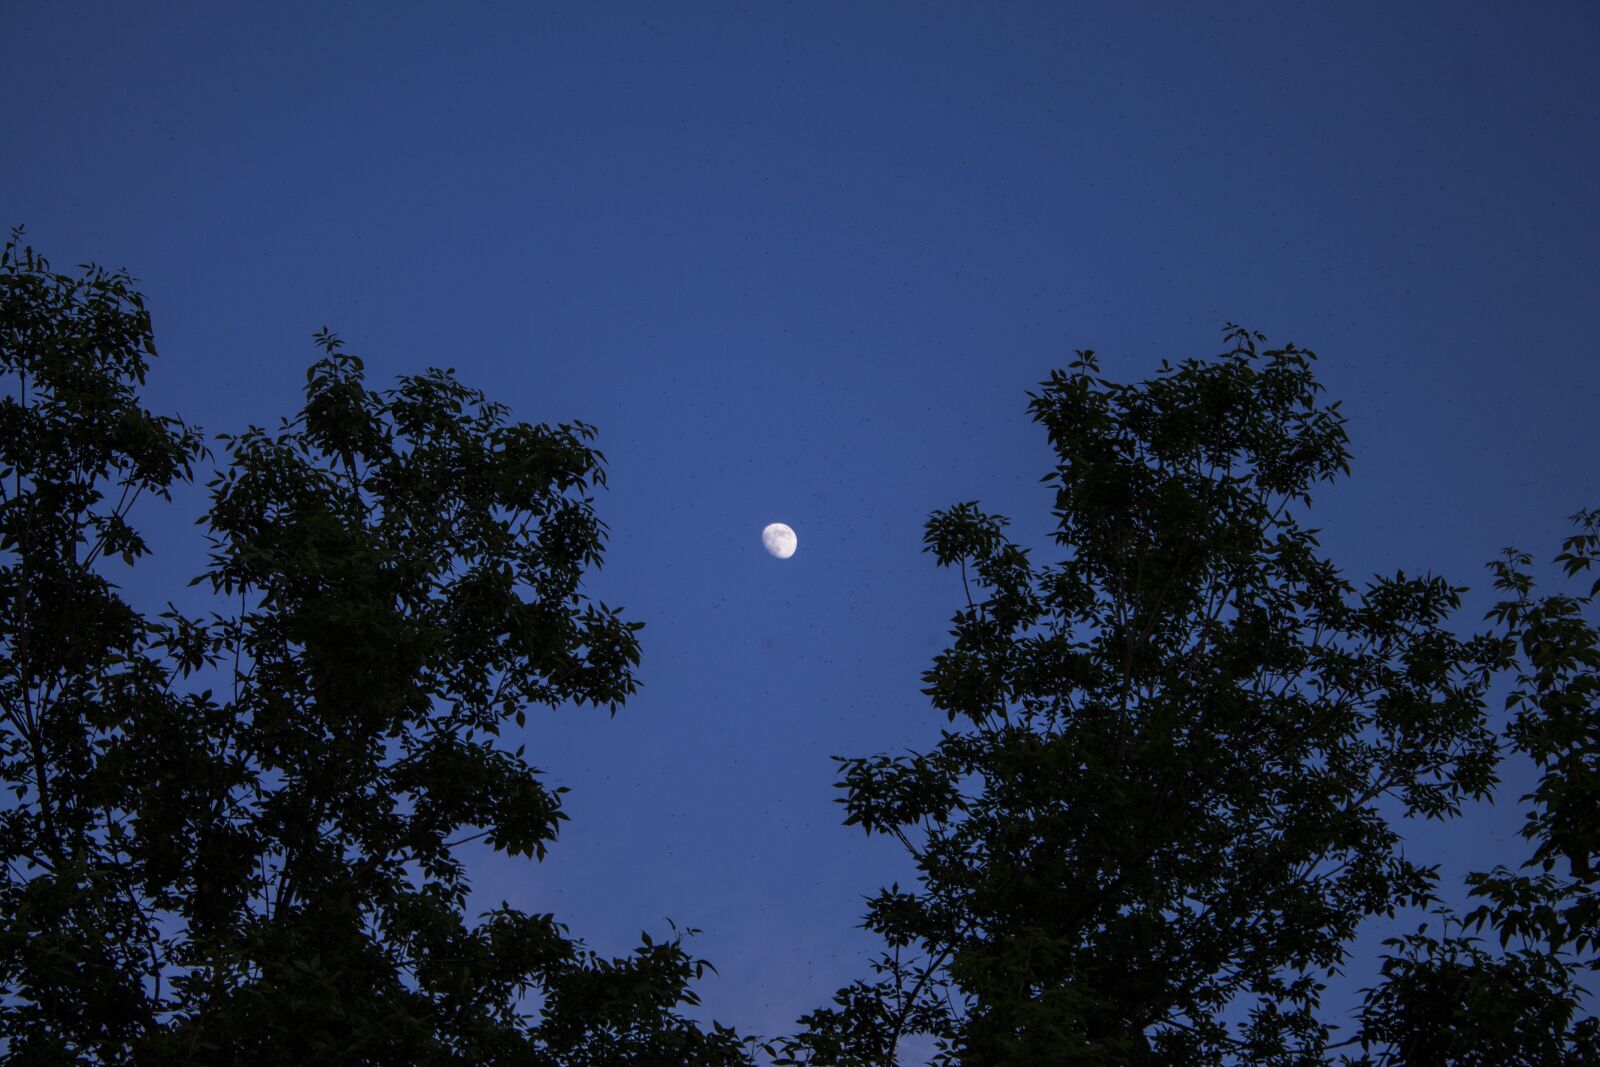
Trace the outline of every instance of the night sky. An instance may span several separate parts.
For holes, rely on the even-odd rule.
[[[89,259],[134,272],[151,306],[159,349],[149,402],[221,433],[293,413],[323,324],[366,360],[372,384],[443,365],[528,420],[593,422],[612,477],[597,506],[611,530],[609,555],[589,590],[645,624],[641,693],[615,716],[570,708],[528,719],[528,759],[570,790],[563,836],[543,865],[474,853],[475,903],[554,912],[597,949],[622,953],[670,919],[705,931],[691,946],[721,971],[701,984],[705,1017],[772,1034],[864,971],[873,941],[857,928],[865,894],[908,872],[895,847],[841,826],[829,756],[928,746],[944,722],[918,692],[962,593],[919,549],[930,510],[977,498],[1047,557],[1049,449],[1026,413],[1026,391],[1081,348],[1096,348],[1108,377],[1140,379],[1164,359],[1217,353],[1228,320],[1316,349],[1320,377],[1349,416],[1355,474],[1318,497],[1311,520],[1348,576],[1432,570],[1473,588],[1459,625],[1474,628],[1489,600],[1484,563],[1512,542],[1548,561],[1573,511],[1598,504],[1600,15],[1592,4],[520,4],[99,4],[0,0],[0,224],[20,224],[59,270]],[[196,494],[137,513],[161,550],[122,582],[140,604],[175,598],[204,561]],[[1415,848],[1458,872],[1521,859],[1515,783],[1499,806],[1414,834]],[[800,550],[782,562],[762,552],[760,529],[775,520],[795,528]]]

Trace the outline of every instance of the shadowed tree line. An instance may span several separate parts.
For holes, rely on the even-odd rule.
[[[0,856],[0,1054],[18,1064],[229,1063],[792,1064],[882,1067],[929,1047],[938,1064],[1570,1064],[1600,1062],[1600,1037],[1584,982],[1596,968],[1600,834],[1600,512],[1582,512],[1556,558],[1565,590],[1538,590],[1531,557],[1511,550],[1491,566],[1500,599],[1479,633],[1460,631],[1460,588],[1430,573],[1351,582],[1324,555],[1304,516],[1316,487],[1349,473],[1344,419],[1315,382],[1312,353],[1230,326],[1223,355],[1166,365],[1148,382],[1114,383],[1086,351],[1030,396],[1048,440],[1055,559],[1041,563],[974,501],[932,514],[924,545],[960,578],[949,644],[924,676],[941,735],[928,752],[838,759],[844,821],[909,852],[919,877],[870,897],[865,921],[884,947],[863,975],[781,1038],[762,1040],[688,1018],[704,970],[676,927],[618,959],[593,953],[554,917],[504,907],[469,916],[462,847],[473,840],[534,862],[565,820],[561,794],[498,735],[531,707],[620,706],[635,689],[639,626],[583,594],[582,574],[600,563],[606,530],[594,506],[606,469],[586,424],[531,425],[440,369],[370,388],[359,360],[323,331],[297,415],[216,438],[144,407],[140,393],[154,348],[149,314],[126,272],[54,272],[14,231],[0,262]],[[1505,751],[1536,766],[1521,861],[1470,876],[1466,912],[1446,911],[1437,872],[1403,849],[1400,819],[1453,819],[1467,801],[1493,796]],[[148,555],[136,512],[203,478],[210,554],[192,568],[209,611],[138,611],[107,575]],[[1431,911],[1417,932],[1391,940],[1354,1019],[1329,1018],[1320,1000],[1363,921]]]

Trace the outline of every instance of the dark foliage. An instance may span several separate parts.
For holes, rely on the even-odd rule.
[[[1592,620],[1600,579],[1592,575],[1600,556],[1600,511],[1574,515],[1575,529],[1554,561],[1579,588],[1572,592],[1535,596],[1530,555],[1511,549],[1493,565],[1496,587],[1506,595],[1489,616],[1503,628],[1515,680],[1505,705],[1511,716],[1507,733],[1512,748],[1528,757],[1540,772],[1535,790],[1521,800],[1530,806],[1522,835],[1533,845],[1531,856],[1518,871],[1502,867],[1468,877],[1471,892],[1481,903],[1459,921],[1447,913],[1439,936],[1426,929],[1389,941],[1380,983],[1368,991],[1359,1037],[1368,1055],[1361,1063],[1425,1065],[1600,1064],[1600,1025],[1592,1013],[1592,977],[1600,968],[1600,716],[1600,627]]]
[[[164,497],[209,455],[195,428],[144,410],[138,395],[153,348],[149,318],[127,275],[88,268],[75,278],[55,273],[14,235],[0,264],[0,469],[0,772],[9,800],[0,814],[0,1042],[11,1063],[311,1063],[728,1064],[746,1059],[730,1031],[701,1029],[677,1014],[705,965],[686,954],[676,933],[619,960],[596,957],[552,918],[502,907],[471,921],[460,845],[476,837],[510,856],[543,857],[564,818],[560,795],[497,736],[531,707],[591,704],[614,708],[634,690],[638,626],[580,593],[581,574],[599,561],[604,533],[590,494],[605,476],[587,425],[529,426],[440,370],[368,390],[360,361],[324,332],[301,413],[271,432],[256,427],[228,438],[206,518],[213,551],[199,581],[217,604],[207,617],[140,614],[106,576],[109,558],[136,565],[148,552],[129,516],[138,500]]]
[[[919,881],[872,897],[866,923],[886,944],[870,978],[853,983],[768,1050],[778,1064],[894,1064],[910,1035],[933,1041],[945,1065],[1104,1064],[1576,1064],[1600,1061],[1583,975],[1600,968],[1600,628],[1591,617],[1600,585],[1537,597],[1524,553],[1495,564],[1494,633],[1461,638],[1448,626],[1461,590],[1432,575],[1347,582],[1300,521],[1316,486],[1349,471],[1343,418],[1321,398],[1310,353],[1230,327],[1231,350],[1128,386],[1104,379],[1091,352],[1045,382],[1030,404],[1057,457],[1050,485],[1060,560],[1041,566],[974,502],[933,514],[924,541],[939,565],[958,570],[966,598],[924,690],[948,724],[931,752],[839,760],[847,824],[893,838],[916,859]],[[634,691],[638,626],[581,593],[605,539],[592,499],[605,471],[587,425],[529,426],[440,370],[369,390],[361,362],[324,331],[297,417],[223,439],[205,520],[213,551],[196,581],[215,607],[202,617],[137,611],[111,579],[150,551],[131,520],[136,502],[164,499],[212,456],[198,430],[140,404],[152,342],[149,318],[126,273],[58,274],[14,236],[0,265],[0,782],[0,1055],[22,1064],[255,1063],[738,1064],[750,1057],[734,1032],[683,1018],[703,970],[676,929],[619,960],[593,954],[553,917],[501,907],[471,919],[462,847],[471,840],[535,861],[558,837],[562,796],[498,736],[530,708],[620,704]],[[1493,788],[1497,753],[1484,695],[1499,671],[1510,672],[1508,744],[1539,768],[1526,827],[1528,863],[1471,876],[1476,908],[1391,941],[1352,1038],[1340,1040],[1318,1009],[1363,920],[1437,903],[1434,871],[1404,854],[1396,817],[1446,818]],[[1600,513],[1584,512],[1556,560],[1570,581],[1589,583],[1600,552]]]
[[[1136,386],[1107,381],[1087,351],[1031,398],[1057,458],[1050,485],[1061,561],[1042,566],[1005,535],[1006,521],[967,503],[933,514],[924,540],[938,564],[959,570],[968,603],[955,615],[951,643],[926,676],[928,698],[951,724],[931,752],[840,760],[847,823],[894,838],[916,858],[920,885],[885,889],[871,901],[866,923],[888,946],[873,978],[854,983],[779,1048],[783,1063],[886,1064],[906,1034],[932,1035],[943,1063],[972,1065],[1290,1063],[1322,1060],[1331,1038],[1317,1011],[1325,977],[1340,966],[1362,920],[1433,900],[1434,872],[1405,855],[1393,814],[1445,817],[1493,786],[1496,752],[1483,697],[1504,648],[1494,637],[1459,638],[1446,625],[1460,592],[1439,577],[1395,574],[1356,588],[1320,555],[1316,535],[1299,520],[1316,486],[1347,472],[1346,433],[1336,405],[1323,404],[1308,352],[1230,327],[1231,351],[1213,360],[1187,360]]]

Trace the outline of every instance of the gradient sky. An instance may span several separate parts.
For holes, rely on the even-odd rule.
[[[942,723],[918,692],[961,591],[919,548],[928,511],[968,498],[1011,516],[1029,544],[1048,531],[1047,448],[1025,413],[1026,391],[1082,346],[1098,349],[1108,376],[1138,379],[1165,357],[1214,354],[1230,319],[1320,352],[1320,376],[1350,417],[1355,475],[1317,499],[1325,547],[1350,575],[1431,569],[1475,587],[1462,626],[1482,617],[1486,561],[1511,542],[1549,558],[1571,512],[1600,503],[1596,465],[1600,14],[1581,3],[621,4],[102,4],[0,0],[0,224],[19,224],[58,268],[89,259],[133,271],[151,303],[159,349],[150,401],[221,433],[293,412],[324,323],[367,360],[371,381],[445,365],[531,421],[582,419],[598,425],[613,484],[598,504],[613,533],[608,561],[590,589],[644,622],[643,692],[616,717],[568,710],[529,719],[528,756],[570,793],[571,822],[545,864],[475,859],[480,901],[554,912],[599,949],[624,952],[667,917],[705,930],[693,947],[721,970],[701,986],[706,1014],[757,1032],[779,1031],[866,967],[861,898],[906,870],[893,847],[840,827],[829,756],[928,745]],[[1445,830],[1417,831],[1417,848],[1460,870],[1521,858],[1512,798]],[[162,599],[201,567],[198,531],[146,508],[164,551],[128,587]],[[758,531],[773,520],[796,528],[800,552],[787,562],[763,554]]]

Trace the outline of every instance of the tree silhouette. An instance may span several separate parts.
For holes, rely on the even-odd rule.
[[[297,416],[220,439],[220,464],[194,426],[144,409],[139,394],[154,350],[148,313],[126,272],[54,273],[17,232],[0,261],[0,777],[0,1050],[14,1063],[444,1063],[728,1065],[751,1060],[732,1030],[684,1018],[703,970],[677,929],[616,960],[591,952],[554,918],[502,906],[471,919],[462,847],[476,840],[511,856],[542,858],[565,818],[560,797],[499,735],[531,707],[618,706],[634,691],[638,627],[581,591],[605,541],[593,498],[606,473],[588,425],[529,425],[440,369],[369,389],[361,362],[324,330]],[[1313,378],[1313,354],[1231,326],[1222,357],[1184,361],[1132,386],[1104,379],[1090,351],[1044,383],[1029,405],[1057,456],[1049,476],[1059,561],[1042,565],[974,502],[933,514],[924,541],[938,565],[959,571],[964,600],[924,690],[948,724],[930,752],[839,759],[846,823],[893,838],[916,859],[918,883],[874,895],[865,922],[886,944],[871,977],[853,983],[767,1051],[776,1063],[882,1067],[912,1034],[933,1040],[939,1064],[1468,1064],[1596,1062],[1600,1038],[1580,975],[1600,966],[1600,627],[1591,619],[1600,584],[1537,596],[1529,556],[1511,550],[1493,569],[1501,594],[1488,634],[1462,638],[1448,627],[1461,591],[1436,576],[1376,578],[1357,589],[1326,558],[1302,517],[1317,486],[1349,471],[1343,418]],[[1497,751],[1484,700],[1498,672],[1510,672],[1508,743],[1539,769],[1526,826],[1529,861],[1471,876],[1475,907],[1461,917],[1439,907],[1434,870],[1405,855],[1397,817],[1447,818],[1494,787]],[[195,580],[213,607],[202,616],[137,610],[111,579],[150,553],[131,517],[140,501],[167,500],[202,464],[215,465],[204,522],[212,549]],[[1342,966],[1361,921],[1406,907],[1439,909],[1443,924],[1390,940],[1351,1037],[1336,1036],[1320,1011],[1324,977]],[[1587,581],[1600,557],[1600,512],[1582,512],[1556,561],[1570,581]]]
[[[1323,1058],[1331,1041],[1318,1012],[1324,977],[1341,963],[1362,919],[1433,901],[1434,872],[1406,856],[1393,816],[1446,817],[1493,786],[1496,748],[1483,698],[1505,649],[1494,637],[1459,638],[1445,626],[1460,592],[1439,577],[1398,574],[1355,587],[1325,558],[1301,517],[1315,487],[1349,471],[1344,420],[1313,378],[1313,354],[1231,326],[1224,356],[1184,361],[1132,386],[1104,379],[1090,351],[1044,383],[1029,405],[1056,454],[1049,476],[1060,561],[1044,566],[1006,536],[1006,522],[967,502],[932,515],[924,543],[939,565],[958,569],[967,600],[925,680],[932,705],[951,723],[930,752],[840,759],[845,822],[894,839],[916,859],[918,886],[889,886],[870,901],[866,924],[887,946],[871,978],[852,983],[777,1048],[780,1063],[892,1064],[905,1034],[932,1035],[942,1064],[1299,1063]]]
[[[1518,871],[1502,866],[1469,876],[1470,893],[1481,903],[1461,919],[1445,911],[1437,934],[1424,925],[1413,934],[1388,940],[1380,981],[1367,993],[1358,1039],[1368,1054],[1356,1062],[1399,1065],[1593,1064],[1600,1061],[1600,1021],[1583,1010],[1593,999],[1579,976],[1600,970],[1600,807],[1600,628],[1592,619],[1600,577],[1578,591],[1535,596],[1530,555],[1513,549],[1493,565],[1496,586],[1506,596],[1489,614],[1503,629],[1514,680],[1505,705],[1512,714],[1507,734],[1512,749],[1528,757],[1539,771],[1522,834],[1534,845],[1531,856]],[[1569,580],[1585,580],[1600,559],[1600,510],[1574,515],[1575,530],[1554,560]],[[1497,947],[1483,943],[1485,930],[1492,931]]]
[[[0,368],[10,387],[0,406],[0,775],[12,800],[0,814],[0,1042],[12,1063],[742,1063],[740,1043],[720,1025],[704,1031],[677,1013],[705,965],[687,955],[676,932],[618,960],[597,957],[553,919],[502,906],[472,921],[464,913],[469,884],[458,850],[474,837],[511,856],[542,857],[564,818],[560,796],[498,734],[530,706],[617,705],[634,691],[638,625],[583,596],[579,578],[600,560],[604,530],[590,496],[605,474],[588,425],[530,426],[438,369],[369,390],[360,361],[324,331],[297,417],[223,439],[225,460],[210,484],[210,557],[197,581],[216,596],[209,615],[141,614],[105,575],[109,558],[136,565],[148,550],[129,517],[137,500],[167,497],[209,454],[197,429],[143,409],[138,395],[153,348],[149,317],[127,274],[90,268],[74,278],[56,273],[14,234],[0,262]]]

